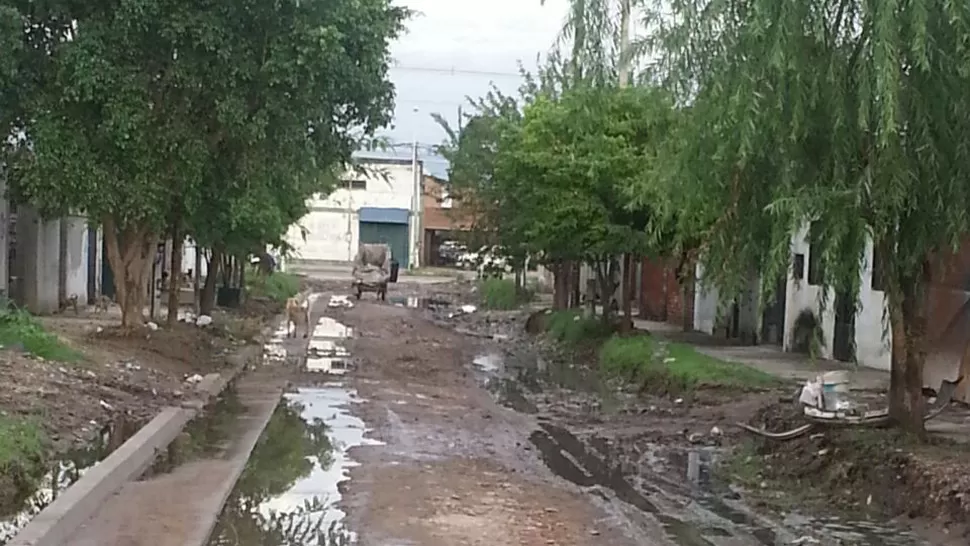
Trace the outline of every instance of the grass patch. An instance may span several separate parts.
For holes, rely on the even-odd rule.
[[[46,470],[44,463],[44,451],[46,444],[46,439],[39,423],[33,420],[0,415],[0,513],[6,513],[17,508],[18,504],[31,493],[36,486],[37,480]]]
[[[254,275],[247,277],[247,290],[251,296],[266,298],[282,303],[299,293],[300,287],[300,278],[293,274],[282,272],[274,272],[268,275]]]
[[[479,281],[479,291],[482,307],[494,310],[510,310],[518,308],[519,306],[532,300],[533,292],[527,289],[523,291],[517,290],[514,281],[510,279],[492,278],[489,278]]]
[[[605,324],[600,318],[584,316],[583,310],[568,310],[564,311],[556,311],[550,314],[546,320],[546,330],[549,336],[556,341],[568,345],[593,342],[605,339],[613,333],[611,325]]]
[[[20,345],[25,352],[47,360],[66,362],[78,361],[83,359],[83,355],[79,352],[63,343],[57,336],[46,331],[38,320],[25,310],[9,308],[4,302],[0,302],[5,310],[0,311],[0,345],[7,347]]]
[[[774,376],[742,364],[724,361],[699,352],[691,346],[677,343],[660,341],[651,336],[642,335],[629,337],[611,337],[600,350],[599,358],[602,372],[612,376],[620,376],[639,384],[646,389],[657,387],[670,391],[684,391],[702,387],[725,387],[737,389],[764,388],[777,385],[779,381]]]

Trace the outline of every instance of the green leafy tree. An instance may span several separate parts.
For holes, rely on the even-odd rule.
[[[805,221],[813,221],[812,234],[829,287],[857,296],[868,239],[884,262],[880,269],[887,299],[887,316],[892,338],[890,414],[899,426],[923,436],[922,372],[926,354],[926,288],[936,255],[959,244],[968,231],[970,153],[963,143],[970,127],[970,75],[965,38],[970,30],[970,4],[927,0],[888,3],[865,0],[802,0],[797,2],[678,0],[664,5],[668,20],[654,37],[659,73],[690,107],[690,121],[680,140],[676,197],[685,213],[680,224],[703,241],[702,261],[717,281],[731,287],[752,268],[762,268],[766,292],[789,265],[791,236]]]
[[[539,97],[525,109],[521,123],[505,124],[499,144],[495,170],[497,190],[509,204],[500,210],[501,223],[518,233],[531,251],[558,260],[581,260],[594,264],[603,293],[613,293],[611,269],[616,254],[641,253],[651,250],[653,230],[649,208],[632,206],[624,189],[643,178],[652,176],[656,152],[667,137],[671,120],[671,104],[660,90],[646,88],[580,88],[567,89],[558,99]],[[604,317],[609,320],[608,305]]]
[[[233,202],[232,211],[266,193],[273,182],[281,193],[309,187],[305,179],[348,159],[353,144],[352,129],[368,133],[387,122],[394,92],[386,77],[389,41],[397,35],[407,12],[383,0],[343,1],[332,3],[256,0],[233,3],[207,2],[191,4],[169,0],[79,3],[62,0],[39,5],[12,0],[2,0],[3,13],[20,12],[22,46],[17,61],[17,112],[21,114],[13,124],[27,136],[14,155],[11,182],[15,197],[52,216],[80,210],[104,228],[108,259],[115,274],[123,327],[139,322],[156,241],[168,227],[182,224],[182,218],[204,214],[213,196]]]

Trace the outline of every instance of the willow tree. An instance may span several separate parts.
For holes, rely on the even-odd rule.
[[[923,435],[922,371],[926,354],[926,290],[932,263],[939,252],[955,247],[967,233],[970,204],[970,154],[965,138],[970,132],[970,52],[965,38],[970,34],[970,4],[937,0],[887,1],[865,0],[743,0],[674,0],[663,3],[664,18],[654,18],[658,74],[676,91],[691,120],[681,137],[672,177],[672,208],[690,213],[680,216],[682,233],[699,236],[704,243],[701,259],[714,281],[731,288],[754,266],[762,268],[766,290],[789,265],[791,235],[806,221],[813,221],[827,287],[857,295],[867,242],[871,240],[884,265],[877,269],[886,288],[888,332],[892,339],[892,368],[889,401],[891,418],[906,430]]]

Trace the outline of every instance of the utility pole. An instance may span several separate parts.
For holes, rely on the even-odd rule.
[[[412,217],[412,229],[413,233],[412,238],[412,255],[407,265],[409,269],[413,269],[416,264],[418,264],[420,249],[420,243],[423,235],[421,227],[421,175],[419,172],[417,126],[416,123],[412,136],[412,164],[413,186]],[[416,106],[412,111],[416,114],[420,111]]]

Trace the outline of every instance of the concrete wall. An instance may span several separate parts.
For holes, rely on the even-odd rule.
[[[88,226],[86,217],[70,216],[61,219],[60,232],[59,296],[61,300],[74,295],[78,296],[78,301],[82,303],[88,300]]]
[[[38,314],[47,314],[55,312],[58,308],[60,245],[60,220],[43,221],[34,209],[24,206],[18,208],[17,229],[17,265],[20,288],[20,299],[29,311]]]
[[[359,220],[358,211],[363,207],[412,209],[411,227],[409,237],[411,266],[417,266],[420,259],[421,233],[413,213],[414,203],[414,171],[410,162],[375,162],[366,164],[367,173],[347,172],[342,178],[347,186],[339,188],[329,195],[316,195],[309,202],[310,213],[289,229],[286,240],[297,250],[295,258],[314,261],[346,262],[353,260],[359,245]],[[367,187],[355,189],[349,185],[349,181],[364,181]],[[307,230],[306,241],[301,235],[300,225]]]
[[[786,297],[784,346],[786,350],[792,350],[793,332],[798,315],[805,309],[810,309],[820,321],[824,344],[818,356],[831,359],[835,320],[835,292],[831,289],[824,295],[820,286],[808,284],[808,270],[811,257],[808,236],[810,223],[805,223],[792,238],[792,255],[804,254],[804,262],[800,280],[795,279],[795,274],[789,276],[786,288]],[[883,292],[872,289],[872,245],[870,240],[865,251],[865,258],[860,274],[859,308],[855,318],[855,330],[856,360],[861,366],[888,370],[891,362],[891,336],[884,324],[885,297]]]
[[[720,297],[718,288],[711,283],[704,281],[704,267],[699,263],[696,267],[694,309],[694,330],[713,335],[715,332],[718,321],[718,312]]]

